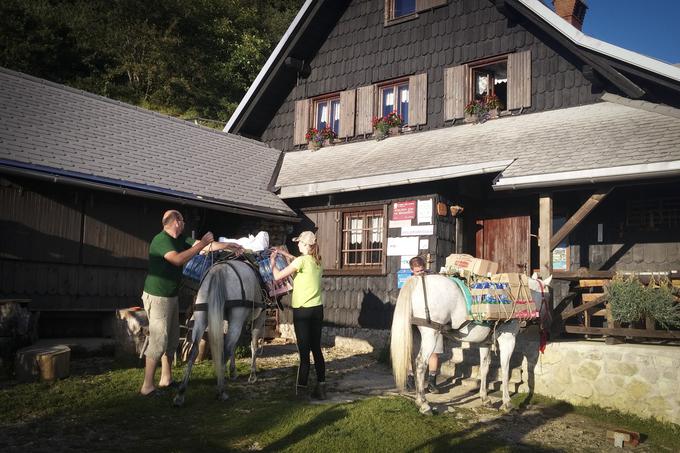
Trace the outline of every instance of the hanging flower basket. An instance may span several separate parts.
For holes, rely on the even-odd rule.
[[[326,127],[320,130],[312,127],[308,129],[307,133],[305,134],[305,138],[308,142],[308,148],[313,151],[315,151],[322,147],[324,144],[328,144],[332,145],[337,135],[330,127]]]
[[[374,130],[373,136],[377,142],[378,141],[382,140],[390,135],[395,135],[399,133],[400,128],[403,124],[403,120],[399,114],[395,112],[393,112],[381,117],[374,117],[372,122]]]
[[[500,116],[500,112],[502,105],[500,101],[496,95],[488,95],[478,99],[472,100],[466,105],[464,110],[465,114],[464,122],[469,123],[483,123],[490,119],[496,118]]]

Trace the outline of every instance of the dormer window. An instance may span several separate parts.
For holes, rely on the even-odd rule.
[[[314,101],[314,125],[319,131],[329,126],[338,135],[340,132],[340,99],[339,95],[334,97],[330,97]]]
[[[382,116],[388,115],[389,113],[396,112],[402,117],[404,126],[408,124],[409,112],[409,85],[408,81],[400,81],[402,82],[391,83],[380,87],[380,111]]]

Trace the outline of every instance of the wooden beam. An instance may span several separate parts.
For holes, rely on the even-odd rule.
[[[552,274],[552,251],[555,247],[551,247],[552,230],[553,208],[552,198],[551,194],[541,194],[539,201],[539,230],[538,235],[540,275],[543,280]]]
[[[558,232],[554,234],[550,240],[550,250],[554,249],[559,243],[567,237],[567,235],[577,227],[589,213],[593,211],[605,198],[611,192],[612,188],[599,190],[590,197],[564,225],[560,228]]]
[[[606,301],[605,295],[603,294],[595,300],[585,303],[579,306],[561,314],[561,318],[564,320],[575,315],[594,307]]]
[[[573,326],[567,325],[563,327],[567,333],[586,334],[607,335],[623,337],[641,337],[652,338],[675,339],[680,339],[680,331],[654,330],[627,328],[609,328],[589,327]]]

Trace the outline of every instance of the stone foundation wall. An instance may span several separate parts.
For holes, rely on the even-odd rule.
[[[680,347],[663,345],[636,345],[632,344],[606,345],[601,341],[590,340],[553,342],[548,344],[544,354],[537,355],[538,341],[527,337],[519,339],[516,349],[518,355],[522,357],[523,391],[528,391],[531,385],[535,393],[549,396],[580,405],[595,405],[680,424],[680,392],[678,388],[680,377]]]

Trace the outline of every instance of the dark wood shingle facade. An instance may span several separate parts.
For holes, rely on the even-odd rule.
[[[277,181],[282,198],[306,217],[303,227],[317,229],[325,257],[330,256],[324,281],[331,325],[388,328],[390,306],[396,299],[398,275],[404,256],[386,256],[390,241],[418,231],[428,247],[416,252],[430,257],[430,269],[439,270],[449,252],[465,252],[501,263],[500,272],[565,271],[678,271],[680,253],[677,221],[678,179],[680,172],[680,69],[585,36],[537,0],[466,0],[400,2],[395,0],[357,0],[341,2],[306,2],[225,129],[261,140],[287,152]],[[366,253],[372,246],[367,236],[357,241],[371,217],[382,211],[382,247],[385,255],[379,266],[358,266],[349,260],[354,246]],[[433,209],[430,233],[419,220],[389,228],[397,203],[423,199],[446,205],[441,215]],[[466,107],[470,101],[490,102],[492,94],[501,101],[500,118],[480,125],[466,124]],[[384,141],[375,142],[372,120],[392,111],[399,113],[406,124]],[[336,144],[311,153],[304,133],[311,127],[330,127],[339,135]],[[394,17],[396,8],[413,2],[404,17]],[[449,212],[454,205],[465,209],[454,218]],[[633,202],[650,198],[649,207]],[[568,235],[558,231],[566,224]]]

